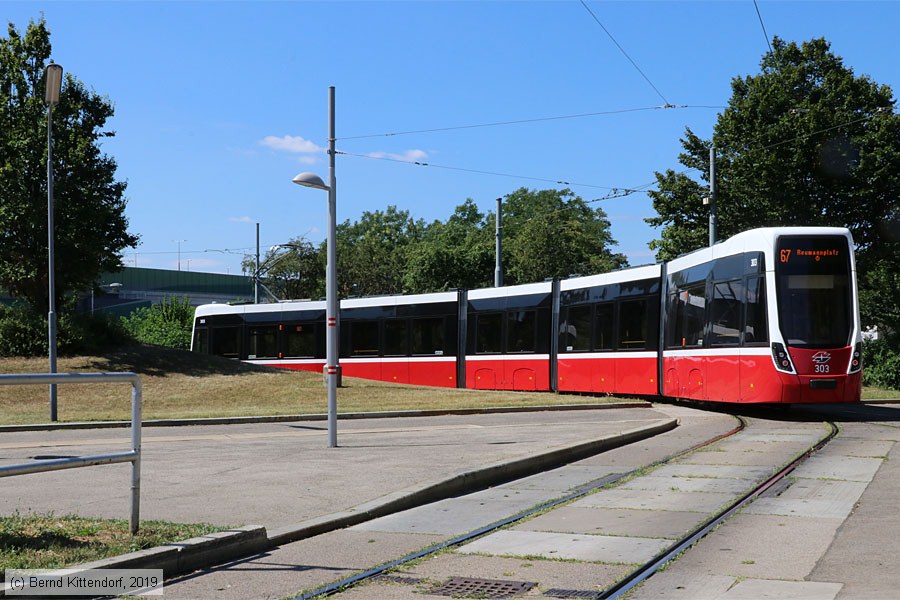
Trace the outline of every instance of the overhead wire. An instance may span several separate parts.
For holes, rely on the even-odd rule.
[[[415,134],[441,132],[522,124],[560,120],[572,119],[650,111],[664,109],[685,108],[721,109],[725,106],[699,105],[675,105],[667,103],[666,105],[602,111],[556,116],[501,121],[473,124],[391,132],[335,137],[336,141],[342,141],[380,137],[389,137]]]
[[[590,8],[584,0],[580,0],[581,4],[594,20],[603,30],[621,52],[641,75],[644,79],[662,99],[667,107],[672,105],[631,57],[612,35],[596,15]]]
[[[753,0],[754,5],[762,31],[766,40],[770,53],[773,53],[773,49],[762,18],[760,10],[758,5],[757,0]]]

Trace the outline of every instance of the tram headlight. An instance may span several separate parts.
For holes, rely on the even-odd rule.
[[[795,371],[788,353],[784,345],[773,341],[772,346],[773,360],[776,368],[780,371],[788,373],[794,373]]]
[[[857,343],[854,347],[854,349],[850,360],[850,364],[848,372],[850,374],[858,373],[862,367],[862,343]]]

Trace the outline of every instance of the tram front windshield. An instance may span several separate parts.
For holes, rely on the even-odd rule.
[[[778,299],[778,310],[781,331],[789,346],[815,348],[833,348],[849,346],[852,329],[852,288],[850,266],[850,251],[847,239],[842,236],[784,236],[778,239],[776,250],[776,288]]]

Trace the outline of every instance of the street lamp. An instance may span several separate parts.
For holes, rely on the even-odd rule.
[[[337,295],[336,240],[336,189],[335,166],[335,87],[330,85],[328,95],[329,107],[328,120],[329,150],[329,182],[327,186],[320,176],[308,172],[300,173],[291,180],[298,185],[324,190],[328,192],[326,293],[326,360],[325,371],[327,382],[328,410],[328,425],[329,447],[337,447],[337,387],[340,370],[338,355],[338,331],[339,309]]]
[[[52,115],[53,107],[59,103],[63,69],[60,65],[51,62],[45,69],[46,80],[45,99],[48,108],[47,121],[47,147],[48,216],[48,321],[49,372],[53,374],[57,372],[57,329],[55,305],[55,266],[54,243],[54,208],[52,152],[53,148],[52,129]],[[56,384],[50,384],[49,393],[51,422],[57,421],[57,389]]]

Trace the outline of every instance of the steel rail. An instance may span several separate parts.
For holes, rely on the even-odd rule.
[[[746,427],[747,422],[742,416],[733,415],[740,422],[734,429],[652,462],[637,469],[622,473],[615,473],[578,487],[570,494],[538,505],[529,509],[470,532],[420,550],[379,566],[326,585],[294,597],[294,600],[309,600],[328,596],[340,592],[404,564],[430,555],[451,547],[457,546],[534,515],[585,496],[602,487],[612,485],[639,474],[645,470],[664,465],[695,451],[738,433]]]
[[[793,471],[799,465],[830,442],[839,432],[837,425],[831,421],[826,421],[832,430],[823,438],[771,477],[691,532],[649,561],[636,569],[612,586],[594,596],[594,600],[618,599],[633,588],[647,579],[668,562],[684,551],[688,549],[736,512],[754,500]]]

